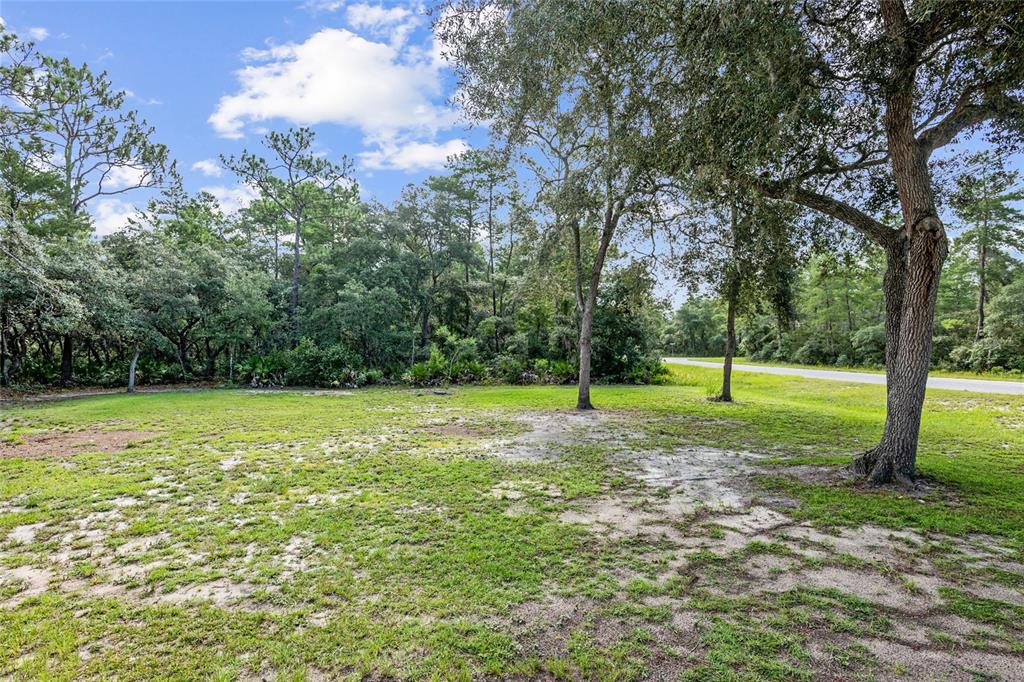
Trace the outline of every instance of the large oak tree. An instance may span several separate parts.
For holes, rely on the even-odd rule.
[[[1019,142],[1024,118],[1024,14],[1018,1],[954,2],[939,0],[815,0],[799,3],[738,0],[730,2],[663,3],[663,27],[648,38],[673,55],[650,77],[659,87],[665,168],[683,176],[741,183],[771,198],[798,203],[853,228],[884,251],[887,261],[884,283],[886,313],[887,418],[880,444],[855,460],[855,469],[876,483],[913,482],[922,409],[930,363],[936,294],[948,246],[933,169],[947,147],[976,133],[1009,148]]]

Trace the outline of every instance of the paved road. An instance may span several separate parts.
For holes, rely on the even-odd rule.
[[[860,372],[811,369],[786,367],[734,364],[733,370],[770,374],[797,376],[808,378],[884,385],[886,380],[884,374]],[[961,390],[970,392],[1024,395],[1024,382],[935,377],[929,377],[927,386],[931,389]],[[666,363],[689,365],[712,368],[721,368],[721,363],[668,357],[663,359]]]

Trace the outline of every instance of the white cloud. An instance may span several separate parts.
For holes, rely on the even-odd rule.
[[[344,0],[307,0],[302,6],[302,8],[313,13],[320,12],[333,12],[337,10],[345,4]]]
[[[234,186],[212,186],[202,187],[201,191],[211,194],[218,202],[223,213],[227,215],[235,213],[239,210],[246,207],[257,197],[257,193],[251,188],[243,184],[239,184]]]
[[[115,166],[110,170],[105,181],[104,189],[121,189],[131,187],[137,187],[145,179],[145,171],[139,168],[127,166]]]
[[[26,32],[27,34],[32,40],[37,42],[45,40],[49,35],[49,31],[43,27],[31,27]]]
[[[462,142],[435,143],[436,134],[455,125],[457,113],[443,102],[442,67],[430,45],[404,45],[409,30],[420,18],[406,8],[386,8],[363,3],[349,7],[349,21],[353,26],[369,31],[389,32],[390,43],[368,39],[345,29],[327,28],[310,35],[304,42],[244,51],[242,57],[249,63],[237,72],[239,91],[222,97],[208,121],[220,136],[237,139],[273,118],[299,125],[330,123],[358,128],[370,149],[360,155],[368,166],[379,168],[434,168]]]
[[[364,30],[376,37],[386,38],[391,45],[396,46],[404,45],[410,35],[421,22],[421,16],[422,10],[418,8],[412,9],[400,6],[388,7],[362,2],[347,6],[346,19],[349,25],[356,29]]]
[[[379,150],[364,152],[359,155],[362,164],[367,168],[412,171],[426,170],[442,168],[449,157],[464,152],[468,147],[467,143],[459,138],[442,143],[409,142],[402,144],[383,143]]]
[[[125,200],[114,198],[103,198],[96,202],[92,213],[94,230],[97,236],[105,236],[116,232],[127,226],[129,218],[139,213],[135,205]]]
[[[247,66],[237,72],[241,87],[237,94],[222,97],[209,121],[221,136],[240,139],[246,123],[281,118],[297,124],[334,123],[358,127],[369,135],[391,133],[403,129],[434,130],[451,125],[455,119],[454,112],[432,102],[441,95],[440,74],[435,64],[426,60],[406,60],[394,46],[367,40],[344,29],[323,29],[299,44],[288,44],[266,50],[248,50],[244,57],[261,63]]]
[[[404,7],[394,7],[386,8],[382,5],[373,5],[363,2],[348,6],[346,10],[346,19],[355,28],[377,27],[399,23],[413,15],[412,11]]]
[[[223,170],[214,159],[203,159],[192,164],[191,169],[199,172],[208,177],[219,177],[223,174]]]

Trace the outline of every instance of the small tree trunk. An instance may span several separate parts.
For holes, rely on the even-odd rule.
[[[717,400],[723,402],[732,402],[731,387],[731,376],[733,360],[736,348],[735,325],[736,293],[736,286],[730,285],[727,304],[727,329],[724,361],[723,366],[723,380],[721,392]]]
[[[176,351],[176,357],[183,374],[183,379],[187,379],[189,372],[184,360],[184,355],[179,347]]]
[[[7,311],[5,306],[0,312],[0,386],[7,387],[9,383],[8,348],[7,337]]]
[[[593,406],[590,397],[590,378],[592,347],[592,331],[594,307],[589,296],[582,315],[579,344],[579,372],[577,410],[592,410]]]
[[[979,248],[980,252],[979,257],[979,292],[977,304],[977,322],[975,342],[980,341],[984,335],[985,317],[985,305],[987,301],[987,283],[986,279],[987,253],[986,246],[983,241]]]
[[[136,374],[137,361],[140,355],[140,349],[136,348],[130,362],[128,379],[127,392],[132,394],[135,390]]]
[[[60,379],[59,383],[63,386],[70,386],[73,382],[73,338],[71,334],[64,334],[62,338],[61,369]]]
[[[299,328],[297,312],[299,300],[300,268],[300,252],[301,220],[295,220],[293,264],[291,296],[289,313],[293,340],[293,344],[297,344],[299,339]]]
[[[613,202],[609,195],[607,202],[601,239],[591,272],[587,295],[582,312],[579,345],[579,374],[577,410],[592,410],[593,406],[590,397],[590,386],[593,318],[601,275],[609,246],[621,215],[621,202]]]

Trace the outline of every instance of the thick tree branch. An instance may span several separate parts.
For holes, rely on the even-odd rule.
[[[751,183],[754,189],[768,198],[787,200],[818,211],[836,219],[852,227],[882,247],[887,247],[898,239],[898,232],[892,229],[853,206],[837,199],[823,195],[800,186],[778,181],[772,181],[764,179],[756,179]]]
[[[1005,95],[997,99],[975,104],[970,104],[970,93],[963,93],[950,113],[933,126],[921,132],[917,140],[921,150],[927,156],[939,148],[948,144],[962,131],[992,119],[1014,119],[1021,120],[1024,115],[1024,102]]]

